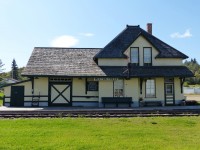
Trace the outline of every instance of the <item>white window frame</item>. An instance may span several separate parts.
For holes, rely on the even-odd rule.
[[[117,80],[113,81],[114,86],[113,84],[114,87],[113,88],[114,92],[113,90],[114,93],[113,94],[114,97],[124,97],[124,81],[122,80]]]
[[[156,95],[156,84],[155,79],[147,79],[146,82],[145,93],[145,97],[149,98],[150,96],[150,98],[154,97],[155,99]]]
[[[152,48],[150,47],[144,47],[143,50],[143,58],[144,66],[151,66],[152,64]]]
[[[133,65],[134,64],[139,65],[139,47],[131,47],[130,50],[130,57],[131,55],[130,60]]]

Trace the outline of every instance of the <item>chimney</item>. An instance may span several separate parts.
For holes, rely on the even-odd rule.
[[[147,23],[147,32],[150,34],[152,34],[152,23]]]

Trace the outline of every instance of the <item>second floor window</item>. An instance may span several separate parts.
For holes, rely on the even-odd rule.
[[[131,51],[131,63],[135,65],[135,66],[139,66],[139,48],[137,47],[133,47],[129,50]]]
[[[152,49],[150,48],[144,48],[143,54],[144,52],[144,59],[143,57],[144,62],[144,66],[152,66]]]

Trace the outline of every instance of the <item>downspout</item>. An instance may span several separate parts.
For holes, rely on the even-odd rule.
[[[140,78],[140,94],[142,94],[142,88],[143,82],[143,78]]]
[[[34,77],[31,78],[32,90],[32,95],[34,95]]]

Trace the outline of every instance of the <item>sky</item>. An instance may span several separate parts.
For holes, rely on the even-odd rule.
[[[4,64],[5,72],[11,70],[11,64],[13,59],[15,59],[18,67],[25,67],[34,47],[66,47],[89,48],[103,48],[107,44],[128,25],[138,25],[146,31],[146,23],[153,23],[153,35],[189,56],[189,59],[196,58],[200,64],[200,50],[199,46],[200,40],[200,0],[0,0],[0,58]]]

